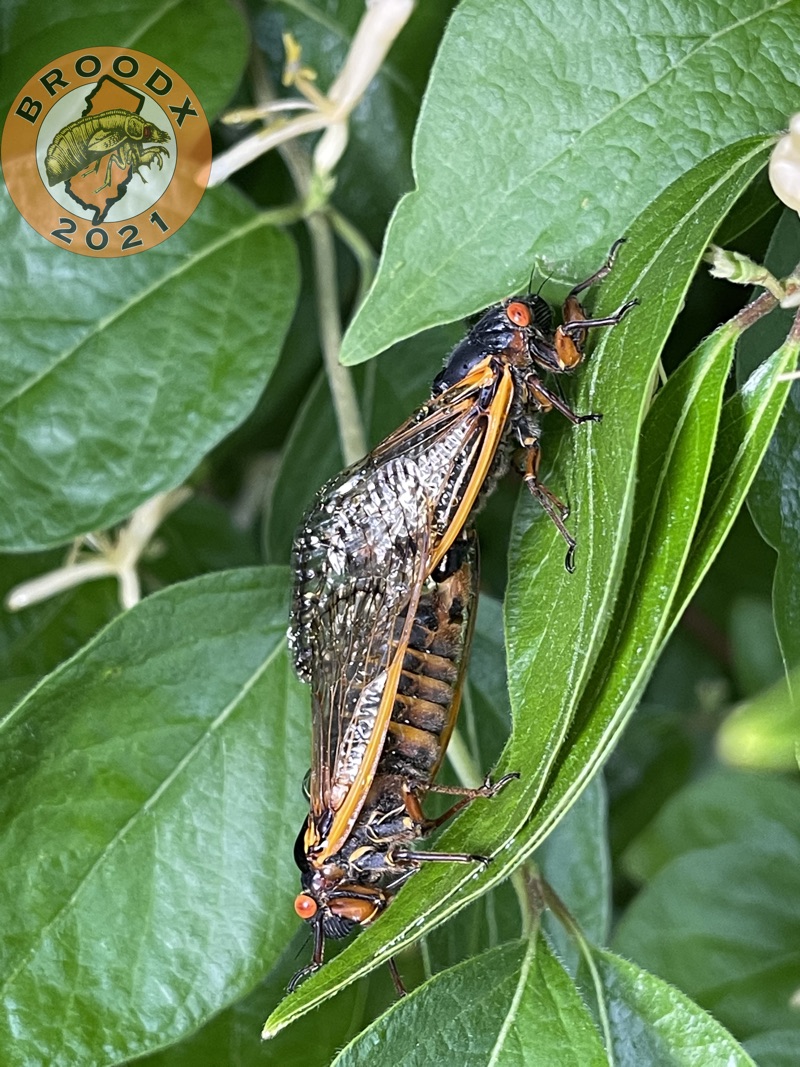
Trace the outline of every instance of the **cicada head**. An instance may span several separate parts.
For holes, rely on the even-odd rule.
[[[304,826],[298,839],[294,854],[302,870],[301,878],[302,892],[295,898],[294,907],[298,915],[312,927],[314,935],[314,949],[311,963],[296,973],[289,984],[290,993],[305,978],[322,966],[325,938],[342,939],[356,928],[368,925],[381,913],[388,901],[387,895],[381,888],[347,880],[345,869],[329,862],[319,869],[314,869],[303,854],[301,864],[297,850],[303,851]]]
[[[356,928],[369,925],[384,909],[387,897],[380,888],[341,881],[334,887],[311,887],[297,896],[294,904],[297,914],[306,921],[314,925],[321,925],[325,938],[343,939]]]
[[[321,926],[324,936],[336,939],[344,938],[357,926],[365,926],[372,922],[387,904],[386,894],[376,886],[362,885],[348,880],[345,870],[333,861],[318,867],[312,866],[306,851],[306,824],[305,822],[295,842],[294,859],[301,871],[301,883],[303,891],[295,898],[294,907],[299,917],[316,926]]]
[[[434,380],[432,393],[436,395],[459,383],[481,362],[491,356],[501,356],[529,360],[531,351],[543,347],[551,347],[552,312],[548,303],[539,294],[526,294],[505,301],[489,309],[470,330],[466,338],[453,349],[444,368]]]

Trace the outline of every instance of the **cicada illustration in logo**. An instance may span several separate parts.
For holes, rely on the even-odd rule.
[[[112,258],[143,251],[165,240],[189,218],[202,197],[210,171],[211,147],[209,127],[196,96],[175,71],[153,57],[131,50],[99,48],[71,53],[52,62],[27,81],[7,115],[3,132],[2,163],[5,182],[14,203],[27,222],[52,243],[84,255]]]

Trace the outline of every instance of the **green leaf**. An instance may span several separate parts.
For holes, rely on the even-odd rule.
[[[796,2],[727,3],[723,0],[679,1],[667,10],[654,6],[621,7],[612,0],[535,0],[466,0],[454,11],[433,69],[416,133],[412,163],[417,188],[400,202],[390,224],[375,285],[345,336],[342,359],[356,364],[421,329],[470,313],[527,284],[532,266],[563,281],[590,273],[613,238],[626,233],[635,216],[684,171],[743,136],[780,130],[798,101],[793,67],[786,42],[800,38],[800,5]]]
[[[726,771],[709,775],[691,784],[676,794],[647,828],[630,847],[625,856],[626,869],[639,881],[650,881],[667,864],[689,852],[740,840],[743,846],[769,832],[769,826],[774,824],[791,825],[800,807],[800,784],[777,776]]]
[[[718,729],[716,745],[717,753],[722,761],[732,766],[791,771],[796,767],[796,748],[800,740],[800,702],[797,695],[800,691],[800,669],[795,669],[788,680],[783,676],[774,686],[736,707]]]
[[[29,675],[36,681],[74,653],[119,612],[117,582],[111,579],[105,579],[80,586],[17,612],[0,607],[0,676]],[[64,551],[50,551],[33,555],[9,555],[0,557],[0,602],[15,586],[63,564]]]
[[[617,512],[622,516],[633,473],[628,458],[620,490],[609,489],[611,478],[599,481],[606,466],[600,456],[595,477],[602,490],[592,508],[593,529],[581,539],[597,547],[598,561],[591,560],[595,589],[571,591],[558,574],[558,604],[568,607],[578,594],[584,600],[580,610],[572,609],[573,631],[559,636],[561,646],[583,649],[583,656],[567,658],[566,671],[552,679],[559,690],[547,704],[553,709],[547,717],[539,716],[537,746],[549,759],[545,773],[572,717],[592,659],[599,654],[598,665],[577,711],[577,730],[591,718],[595,757],[604,754],[607,746],[600,741],[609,719],[618,723],[629,716],[651,671],[664,636],[668,614],[701,505],[726,380],[735,342],[735,331],[725,327],[703,344],[669,381],[651,408],[643,429],[632,531],[618,598],[610,620],[605,611],[620,579],[613,580],[616,563],[613,553],[623,546],[604,532],[611,526],[613,512],[608,503],[612,493],[622,505]],[[596,765],[584,745],[570,756],[570,767],[561,767],[561,783],[571,779],[571,789],[591,774]],[[544,647],[540,660],[533,659],[518,687],[522,702],[526,700],[526,679],[541,674],[544,655],[553,655]],[[527,635],[545,632],[528,625],[518,631],[520,646]],[[610,622],[610,630],[601,652],[599,626]],[[551,807],[560,788],[550,789],[546,804]],[[554,603],[546,587],[539,594]],[[534,591],[530,582],[525,591],[531,599]],[[509,633],[510,654],[514,657],[514,644]],[[524,593],[518,600],[524,606]]]
[[[501,603],[482,592],[479,601],[475,632],[467,679],[468,683],[458,728],[468,740],[473,761],[477,761],[476,777],[480,779],[487,768],[495,764],[510,733],[511,717],[508,693]]]
[[[634,290],[643,302],[622,325],[607,333],[582,376],[577,410],[603,409],[607,421],[599,428],[582,426],[568,439],[577,457],[568,470],[573,479],[567,497],[576,504],[570,522],[580,538],[577,574],[564,573],[562,547],[546,557],[557,536],[540,517],[529,532],[517,535],[517,560],[512,564],[506,610],[510,691],[516,726],[502,763],[505,770],[520,770],[523,776],[489,804],[474,804],[440,840],[441,848],[494,855],[488,871],[422,868],[378,923],[367,930],[334,961],[312,977],[271,1016],[265,1029],[274,1032],[462,907],[513,869],[541,840],[552,809],[540,808],[519,839],[559,744],[549,733],[555,721],[562,732],[587,680],[588,666],[599,652],[613,596],[621,578],[627,522],[633,506],[638,438],[654,367],[691,275],[711,234],[764,159],[762,142],[751,140],[717,155],[677,182],[636,224],[603,299],[603,312],[621,302],[624,295]],[[561,798],[571,791],[587,764],[608,749],[608,741],[602,728],[562,779]],[[696,436],[698,419],[686,413],[687,436],[701,458],[712,445]],[[687,516],[680,512],[684,537],[692,536],[691,505]],[[685,553],[678,536],[669,545],[679,563]],[[702,491],[702,479],[690,466],[692,492]],[[704,404],[700,426],[713,433]],[[603,715],[611,721],[617,708],[609,702]],[[661,573],[658,557],[651,561],[658,581]],[[650,623],[660,631],[664,621],[656,618]],[[528,521],[523,510],[518,528]],[[531,669],[540,655],[538,673]],[[561,802],[555,819],[565,812]]]
[[[285,643],[288,572],[277,567],[217,573],[152,596],[111,624],[78,655],[42,682],[0,725],[0,856],[6,888],[0,906],[1,1042],[7,1067],[70,1067],[77,1063],[115,1063],[153,1050],[186,1034],[250,988],[280,955],[295,924],[288,898],[293,881],[292,846],[305,806],[299,786],[308,760],[308,701],[289,664]]]
[[[790,338],[758,367],[741,387],[724,405],[702,515],[683,577],[674,615],[675,622],[696,590],[733,523],[763,459],[789,394],[790,384],[784,377],[796,364],[799,344],[797,340]]]
[[[543,876],[560,898],[588,940],[600,944],[607,943],[610,932],[611,910],[611,868],[607,837],[607,800],[602,776],[597,775],[555,829],[535,852],[535,861]],[[546,930],[568,972],[574,976],[579,962],[578,950],[570,935],[549,910],[542,915]]]
[[[638,702],[667,635],[672,607],[698,518],[710,466],[725,385],[738,332],[726,325],[705,341],[669,380],[651,407],[643,429],[632,530],[618,596],[597,666],[581,697],[567,749],[535,821],[544,833],[565,809],[569,799],[591,776]],[[609,519],[603,515],[592,536],[601,542]],[[574,698],[565,679],[566,710],[572,712]],[[596,625],[595,606],[587,605],[590,620]],[[587,647],[588,641],[576,639],[575,647]]]
[[[780,1030],[763,1033],[745,1042],[745,1047],[760,1067],[795,1067],[797,1059],[797,1052],[799,1035],[797,1030]]]
[[[750,486],[785,401],[789,385],[780,378],[796,358],[797,341],[789,340],[753,374],[744,387],[723,406],[702,508],[682,574],[678,571],[667,583],[659,595],[657,576],[663,565],[660,546],[682,549],[673,543],[670,530],[656,528],[648,553],[656,568],[656,583],[650,587],[666,615],[648,619],[643,609],[649,600],[640,587],[626,627],[626,639],[608,652],[618,658],[611,664],[605,692],[600,690],[600,681],[591,680],[568,742],[566,758],[562,760],[542,806],[527,830],[536,841],[540,825],[545,832],[553,819],[557,819],[574,792],[605,755],[630,714],[657,655],[701,581],[732,524]],[[612,625],[610,641],[615,642],[621,623]],[[689,433],[699,432],[692,416],[688,422]],[[704,447],[702,430],[696,443],[701,453]],[[625,664],[630,668],[629,687],[626,691]],[[611,661],[602,656],[600,670]],[[669,524],[669,509],[661,515]],[[638,646],[649,632],[648,642]]]
[[[41,7],[24,3],[9,5],[4,13],[2,51],[7,57],[0,65],[0,114],[4,115],[24,82],[43,66],[65,54],[95,45],[113,46],[145,52],[172,67],[196,93],[210,122],[229,99],[237,86],[247,57],[248,43],[246,26],[236,10],[223,0],[181,0],[168,4],[155,3],[151,0],[137,0],[93,14],[78,0],[67,0],[43,14]]]
[[[360,1031],[370,1018],[369,996],[374,977],[352,985],[339,996],[329,1001],[316,1013],[284,1031],[268,1044],[261,1041],[260,1030],[265,1010],[284,996],[288,982],[297,968],[299,955],[308,955],[307,928],[302,928],[287,944],[281,958],[265,979],[243,998],[212,1017],[205,1025],[176,1044],[134,1061],[136,1067],[269,1067],[328,1067],[339,1050]],[[387,970],[383,984],[389,1004],[395,997]]]
[[[761,820],[755,836],[684,853],[663,867],[630,905],[616,930],[614,949],[681,988],[742,1039],[764,1030],[797,1026],[797,1017],[790,1003],[800,983],[800,919],[795,905],[800,893],[800,843],[795,810],[791,823]]]
[[[754,481],[748,504],[754,520],[763,537],[778,553],[773,590],[773,608],[776,630],[787,670],[800,664],[800,516],[792,504],[800,491],[800,383],[794,382],[760,469]],[[765,262],[778,276],[785,276],[796,268],[800,243],[800,221],[796,212],[786,211],[776,228]],[[773,337],[791,321],[789,313],[771,315],[763,327],[762,336],[769,331]],[[740,372],[749,372],[752,366],[753,346],[764,341],[757,335],[740,354]],[[796,360],[786,370],[796,370]]]
[[[588,1012],[567,974],[555,959],[540,936],[527,942],[500,946],[440,974],[402,1000],[358,1036],[335,1060],[333,1067],[352,1067],[374,1063],[377,1048],[389,1049],[392,1063],[409,1067],[449,1063],[489,1064],[505,1067],[535,1063],[582,1067],[607,1064],[605,1054]]]
[[[28,227],[4,193],[0,198],[0,237],[9,261],[0,288],[0,326],[3,348],[16,354],[1,367],[0,492],[6,503],[0,518],[0,546],[16,550],[46,547],[117,522],[150,496],[181,483],[213,446],[252,410],[275,362],[296,298],[297,279],[294,249],[289,237],[271,227],[231,190],[208,192],[190,221],[168,241],[143,255],[96,261],[55,248]],[[20,289],[15,279],[35,276],[37,285]]]
[[[725,1029],[681,992],[630,962],[606,951],[598,951],[594,958],[599,973],[612,1042],[611,1047],[616,1067],[642,1067],[647,1064],[662,1067],[754,1067],[752,1060]]]

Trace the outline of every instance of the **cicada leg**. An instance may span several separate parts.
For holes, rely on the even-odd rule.
[[[488,775],[481,787],[474,788],[433,784],[426,787],[425,792],[456,796],[461,798],[436,819],[427,819],[422,811],[419,798],[411,789],[405,790],[404,797],[406,808],[411,818],[422,827],[423,837],[446,822],[475,799],[480,798],[492,799],[511,781],[520,778],[519,772],[513,772],[503,776],[494,784]],[[422,853],[427,859],[432,853]],[[475,856],[469,855],[468,860],[475,860]]]
[[[290,993],[294,991],[299,984],[322,967],[324,951],[324,933],[322,923],[318,920],[314,926],[314,948],[311,963],[299,970],[292,978],[289,983],[287,988]]]
[[[523,479],[533,495],[550,518],[567,544],[567,553],[564,566],[571,574],[574,570],[574,558],[576,542],[566,527],[565,520],[569,514],[569,509],[566,504],[539,481],[538,477],[541,455],[539,442],[535,439],[525,450]]]
[[[638,304],[638,300],[627,301],[610,316],[594,319],[588,318],[583,307],[578,299],[579,294],[605,278],[613,267],[619,247],[625,242],[625,238],[620,238],[613,245],[603,266],[587,278],[573,287],[566,297],[562,309],[563,323],[555,329],[554,343],[560,365],[565,369],[571,369],[583,360],[583,346],[588,328],[617,325],[631,308]]]
[[[388,961],[388,966],[394,987],[396,992],[399,997],[403,997],[407,995],[407,991],[397,968],[394,957],[390,957]]]
[[[556,410],[575,426],[588,422],[601,422],[603,417],[601,413],[590,413],[582,415],[577,414],[570,408],[562,397],[545,385],[537,375],[531,375],[526,383],[530,397],[540,411],[545,412],[552,410]],[[530,447],[531,436],[524,437],[520,433],[520,442],[525,448]]]

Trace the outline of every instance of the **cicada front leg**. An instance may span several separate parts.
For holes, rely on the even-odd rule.
[[[539,411],[544,412],[555,410],[564,416],[572,425],[578,425],[588,422],[601,422],[603,417],[601,413],[576,414],[559,394],[547,387],[537,375],[532,374],[526,382],[529,403],[533,403]],[[520,438],[520,443],[523,447],[527,447],[526,441]]]
[[[555,329],[554,344],[560,369],[569,370],[576,366],[583,360],[586,331],[591,328],[617,325],[631,308],[638,304],[638,300],[634,299],[625,303],[610,316],[592,319],[588,317],[578,298],[579,294],[603,280],[612,269],[619,247],[625,242],[626,238],[620,238],[614,243],[604,264],[600,269],[578,284],[568,293],[562,308],[563,323]]]

